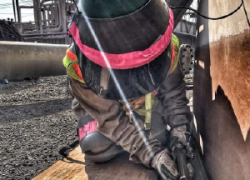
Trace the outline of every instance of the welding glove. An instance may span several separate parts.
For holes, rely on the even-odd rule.
[[[151,166],[156,169],[164,180],[178,180],[179,178],[179,174],[177,170],[174,162],[171,158],[168,150],[166,149],[156,155],[153,160]]]
[[[185,147],[186,151],[190,154],[192,154],[193,150],[192,145],[192,138],[191,134],[188,130],[187,126],[185,125],[180,126],[176,127],[171,130],[170,135],[171,135],[169,148],[173,151],[175,147],[176,144],[180,143]]]

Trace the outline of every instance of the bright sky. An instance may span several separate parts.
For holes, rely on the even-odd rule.
[[[198,0],[193,0],[193,3],[191,5],[192,8],[197,10],[198,6]]]
[[[14,21],[14,14],[13,11],[12,0],[0,0],[0,19],[2,19],[13,18]],[[25,22],[34,21],[33,9],[23,9],[21,10],[22,18],[22,22]],[[33,0],[19,0],[19,4],[21,5],[32,6],[33,4]]]

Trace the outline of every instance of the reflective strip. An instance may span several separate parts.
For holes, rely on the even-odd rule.
[[[82,81],[83,79],[83,78],[81,70],[79,66],[78,61],[76,61],[78,62],[73,65],[73,70],[74,68],[75,72]]]
[[[136,109],[133,109],[133,106],[132,108],[136,113],[142,116],[145,116],[145,120],[144,127],[145,130],[150,130],[151,126],[151,122],[152,112],[153,110],[156,106],[158,102],[158,100],[155,93],[157,92],[155,91],[152,92],[145,95],[145,100],[143,104],[140,108]],[[136,104],[135,106],[137,106]]]
[[[94,121],[89,122],[83,126],[79,128],[79,141],[80,141],[87,135],[95,131],[97,131],[97,121],[93,120]]]
[[[85,83],[83,78],[81,70],[79,66],[77,57],[73,52],[68,49],[66,53],[66,55],[63,60],[63,64],[65,68],[66,68],[69,75],[73,78],[83,83]]]
[[[179,58],[179,41],[177,37],[173,34],[172,35],[171,39],[172,47],[172,55],[171,66],[168,74],[171,74],[176,68],[178,64]]]
[[[69,29],[69,33],[73,38],[75,42],[80,49],[83,54],[90,60],[95,63],[103,67],[108,67],[106,62],[105,61],[104,57],[108,59],[105,59],[109,62],[110,66],[110,68],[115,69],[127,69],[136,68],[144,65],[149,63],[154,60],[165,51],[165,50],[168,46],[171,40],[171,35],[173,31],[174,24],[174,20],[173,13],[171,9],[169,9],[169,13],[170,17],[169,20],[169,24],[163,36],[154,44],[147,49],[143,51],[138,51],[120,54],[112,54],[104,52],[101,52],[82,43],[79,30],[74,21]]]
[[[68,49],[67,48],[66,54],[68,58],[72,61],[74,61],[77,57],[73,52]]]
[[[150,130],[151,128],[151,122],[152,112],[154,105],[154,94],[152,93],[150,93],[146,95],[145,98],[145,108],[146,112],[145,117],[145,121],[144,126],[145,130]]]

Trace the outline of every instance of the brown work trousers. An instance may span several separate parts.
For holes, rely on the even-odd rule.
[[[130,153],[130,160],[136,163],[141,163],[149,167],[149,162],[154,152],[155,152],[161,148],[160,142],[156,140],[149,141],[145,136],[143,129],[144,129],[144,124],[142,119],[136,119],[139,125],[139,129],[131,122],[123,109],[122,105],[118,101],[110,100],[105,99],[98,96],[90,90],[88,86],[80,82],[69,77],[69,82],[72,93],[75,98],[72,103],[72,108],[75,114],[77,121],[88,114],[96,120],[98,125],[98,129],[103,135],[111,140],[121,147],[126,151]],[[145,138],[147,142],[145,146]],[[144,137],[141,135],[144,134]]]

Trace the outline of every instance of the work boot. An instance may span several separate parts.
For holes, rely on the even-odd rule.
[[[178,180],[179,176],[179,174],[175,166],[175,164],[173,160],[171,158],[168,150],[166,149],[162,151],[155,156],[152,162],[152,167],[156,169],[164,180]]]

